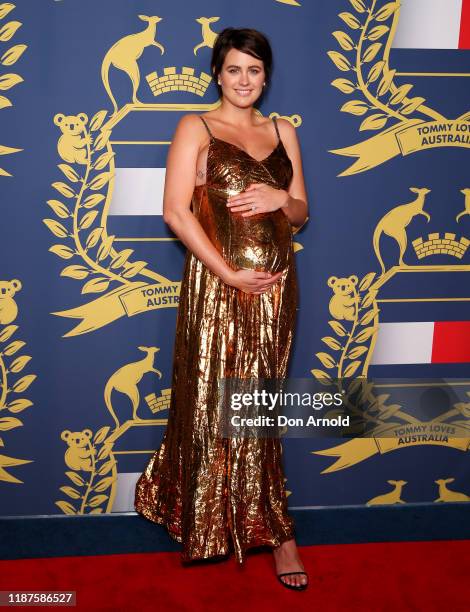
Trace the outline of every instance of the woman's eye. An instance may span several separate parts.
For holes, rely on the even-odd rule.
[[[238,71],[238,69],[234,68],[230,69],[227,71],[232,74]],[[259,74],[260,70],[258,69],[250,69],[251,72],[255,74]]]

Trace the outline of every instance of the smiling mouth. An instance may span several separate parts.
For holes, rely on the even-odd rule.
[[[246,96],[250,95],[252,91],[251,89],[249,90],[235,89],[236,93],[242,96]]]

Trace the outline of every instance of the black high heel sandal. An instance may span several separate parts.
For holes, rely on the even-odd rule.
[[[302,574],[306,576],[308,576],[306,572],[302,571],[295,571],[293,572],[289,572],[278,574],[277,577],[280,583],[287,588],[299,591],[304,590],[308,587],[308,581],[306,584],[294,585],[289,584],[285,582],[280,577],[297,574]]]

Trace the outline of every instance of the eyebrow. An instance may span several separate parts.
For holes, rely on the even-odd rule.
[[[247,67],[251,68],[261,68],[261,66],[257,65],[251,65]],[[235,67],[237,68],[241,67],[239,65],[235,65],[231,64],[232,65],[227,66],[227,68]]]

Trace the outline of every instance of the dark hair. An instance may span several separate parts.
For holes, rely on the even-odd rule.
[[[249,28],[238,28],[228,27],[221,31],[218,35],[215,41],[212,53],[211,64],[211,69],[220,97],[222,93],[221,85],[218,85],[218,77],[221,71],[227,54],[232,47],[263,61],[266,78],[266,90],[270,82],[273,62],[271,45],[266,35],[257,30]]]

